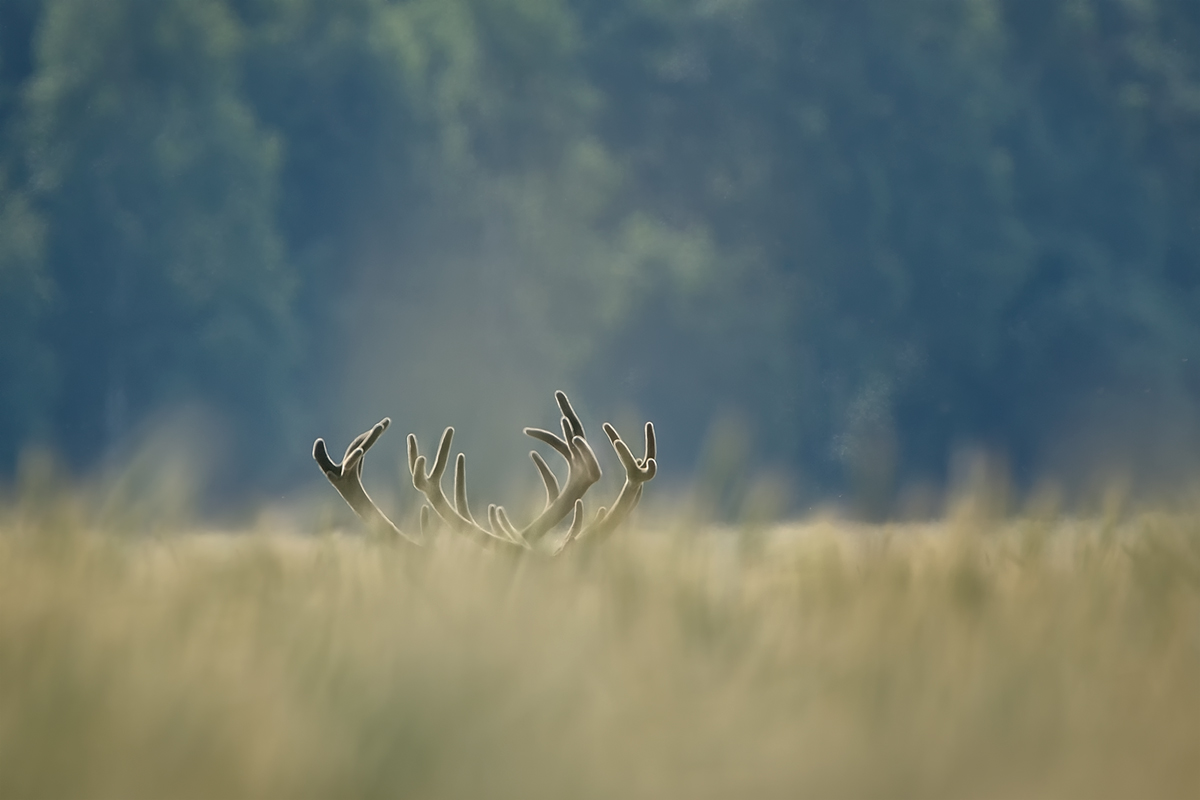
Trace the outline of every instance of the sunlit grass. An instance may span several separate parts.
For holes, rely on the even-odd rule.
[[[161,532],[151,537],[90,532],[62,497],[12,506],[0,533],[0,797],[745,797],[1187,797],[1200,795],[1200,523],[1186,515],[1142,513],[1116,521],[1032,516],[1000,522],[958,514],[939,524],[867,527],[821,519],[775,529],[749,542],[734,531],[626,531],[599,551],[556,560],[512,560],[448,539],[423,553],[345,535],[301,536],[264,526],[235,535]]]

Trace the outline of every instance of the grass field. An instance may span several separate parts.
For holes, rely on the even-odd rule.
[[[90,532],[70,514],[16,503],[0,527],[0,798],[375,797],[456,798],[1179,798],[1200,796],[1200,517],[1147,511],[1102,520],[1036,515],[1006,521],[956,514],[937,524],[869,527],[818,519],[757,533],[686,529],[625,531],[598,552],[516,561],[447,538],[423,552],[340,534],[301,537],[269,524],[237,534],[160,532],[152,537]]]

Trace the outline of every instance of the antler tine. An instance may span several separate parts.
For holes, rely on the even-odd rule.
[[[466,495],[465,478],[465,457],[464,453],[459,453],[456,459],[454,483],[454,494],[456,510],[461,516],[472,524],[476,524],[470,511]]]
[[[415,473],[416,469],[416,462],[419,454],[417,441],[415,435],[410,433],[406,438],[406,443],[408,466],[410,474]]]
[[[601,473],[598,461],[588,442],[582,436],[574,435],[568,442],[568,475],[565,487],[550,500],[541,514],[520,532],[521,536],[531,544],[538,541],[571,512],[577,500],[581,499],[588,489],[599,480]],[[564,416],[564,430],[571,430],[570,422]]]
[[[493,504],[488,506],[488,514],[489,524],[493,530],[498,532],[506,536],[514,542],[522,546],[527,548],[528,544],[508,518],[506,513],[502,507]]]
[[[641,497],[644,484],[655,477],[657,469],[656,454],[656,441],[653,424],[647,421],[645,428],[645,455],[639,459],[635,457],[612,425],[605,423],[603,428],[626,472],[626,480],[615,502],[606,512],[603,508],[593,522],[579,531],[576,538],[586,538],[593,543],[603,541],[623,522],[637,505]]]
[[[456,459],[456,463],[454,489],[456,510],[462,517],[473,525],[482,529],[475,521],[470,511],[465,488],[465,454],[459,453]],[[527,543],[522,538],[508,519],[503,510],[495,506],[489,506],[488,511],[489,526],[493,535],[502,536],[523,547],[527,547]]]
[[[468,512],[464,515],[460,510],[466,507],[465,472],[465,456],[460,455],[456,462],[455,501],[458,508],[451,506],[442,489],[441,481],[449,460],[449,454],[454,432],[453,427],[447,427],[442,436],[434,462],[429,471],[425,471],[426,457],[420,454],[415,434],[408,434],[408,451],[414,488],[421,492],[438,515],[457,532],[466,534],[485,544],[503,543],[509,545],[521,544],[505,535],[484,528],[476,523]]]
[[[538,439],[551,446],[569,461],[572,455],[570,447],[571,440],[575,437],[585,438],[583,426],[577,414],[574,410],[564,392],[560,390],[554,393],[562,415],[560,422],[563,433],[562,437],[544,429],[528,427],[522,430],[525,434]]]
[[[583,425],[564,392],[556,391],[555,397],[562,415],[560,420],[563,436],[538,428],[524,428],[526,434],[552,447],[568,461],[568,474],[565,486],[560,488],[558,480],[540,455],[533,451],[531,455],[545,485],[547,494],[546,505],[541,514],[522,530],[510,524],[499,529],[523,544],[533,545],[571,512],[575,503],[600,477],[601,473],[598,461],[585,438]],[[502,506],[498,506],[499,517],[507,521],[508,517]],[[499,523],[493,523],[494,531]]]
[[[584,520],[584,512],[582,499],[578,499],[575,504],[572,523],[567,533],[560,541],[552,554],[556,556],[560,555],[571,542],[577,538],[583,528]]]
[[[645,456],[640,463],[643,467],[648,460],[656,460],[656,438],[653,423],[648,421],[645,425],[644,433],[645,437]]]
[[[546,500],[546,506],[551,505],[560,493],[560,488],[556,477],[540,454],[535,451],[530,451],[530,457],[534,462],[545,485],[547,497]]]
[[[497,518],[503,528],[509,535],[513,539],[523,546],[528,547],[527,543],[520,532],[516,528],[509,520],[503,507],[497,506]]]
[[[551,432],[543,429],[527,427],[523,429],[523,433],[549,445],[565,458],[570,459],[571,454],[567,440],[563,439]]]
[[[564,423],[564,432],[568,441],[575,436],[585,438],[585,434],[581,421],[571,405],[567,397],[563,391],[559,390],[555,392],[555,399],[562,413]]]
[[[420,543],[401,530],[383,513],[369,496],[362,484],[361,477],[365,453],[374,445],[390,424],[390,418],[384,418],[369,430],[352,439],[341,462],[335,462],[330,458],[324,439],[315,439],[312,456],[326,477],[346,502],[372,531],[394,533],[400,540],[413,544]]]

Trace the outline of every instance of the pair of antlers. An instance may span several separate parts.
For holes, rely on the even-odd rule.
[[[653,423],[645,424],[645,455],[637,459],[612,425],[605,423],[602,427],[626,472],[626,480],[612,507],[601,507],[591,522],[585,522],[582,496],[601,478],[601,469],[582,426],[565,393],[558,391],[554,394],[562,415],[562,436],[543,429],[525,428],[524,433],[552,447],[567,461],[568,473],[564,487],[537,450],[529,452],[546,488],[546,508],[529,524],[519,529],[513,525],[503,507],[491,503],[487,508],[487,526],[477,523],[470,510],[465,487],[465,455],[459,452],[455,461],[453,505],[442,490],[442,478],[448,465],[454,427],[446,427],[430,468],[426,469],[427,457],[420,454],[416,437],[410,433],[407,438],[408,467],[415,487],[429,502],[421,510],[422,535],[428,537],[430,507],[449,527],[483,544],[527,550],[533,548],[570,513],[574,514],[570,528],[554,549],[556,555],[573,541],[599,542],[608,537],[628,516],[641,498],[644,484],[656,475],[656,443]],[[403,540],[418,545],[422,541],[402,531],[375,505],[360,482],[364,456],[391,423],[387,417],[351,441],[340,464],[330,458],[323,439],[316,440],[312,454],[324,474],[350,507],[374,530],[391,531]]]

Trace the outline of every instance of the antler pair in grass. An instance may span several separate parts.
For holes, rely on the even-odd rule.
[[[421,509],[422,534],[428,532],[429,506],[451,528],[474,539],[481,544],[524,549],[533,547],[573,511],[572,525],[553,552],[558,553],[575,540],[602,541],[625,520],[641,498],[643,484],[656,474],[656,445],[653,424],[645,423],[645,455],[638,459],[609,423],[602,426],[626,472],[626,480],[617,499],[610,508],[601,507],[592,522],[585,522],[582,496],[602,477],[598,461],[585,436],[583,426],[563,391],[555,394],[561,413],[562,437],[544,429],[526,428],[524,433],[553,447],[568,463],[567,481],[562,488],[552,470],[537,451],[529,453],[546,487],[546,506],[539,516],[521,530],[513,525],[503,507],[492,503],[487,509],[487,527],[476,522],[469,508],[465,485],[465,457],[461,452],[456,456],[453,506],[444,493],[441,482],[448,464],[454,428],[445,429],[432,464],[426,470],[427,458],[420,454],[416,436],[407,436],[408,464],[414,487],[424,495],[429,504]],[[340,465],[329,458],[323,439],[315,440],[313,455],[327,478],[356,513],[374,530],[390,530],[407,542],[419,543],[396,527],[371,500],[361,483],[363,457],[391,422],[386,418],[352,441]]]

